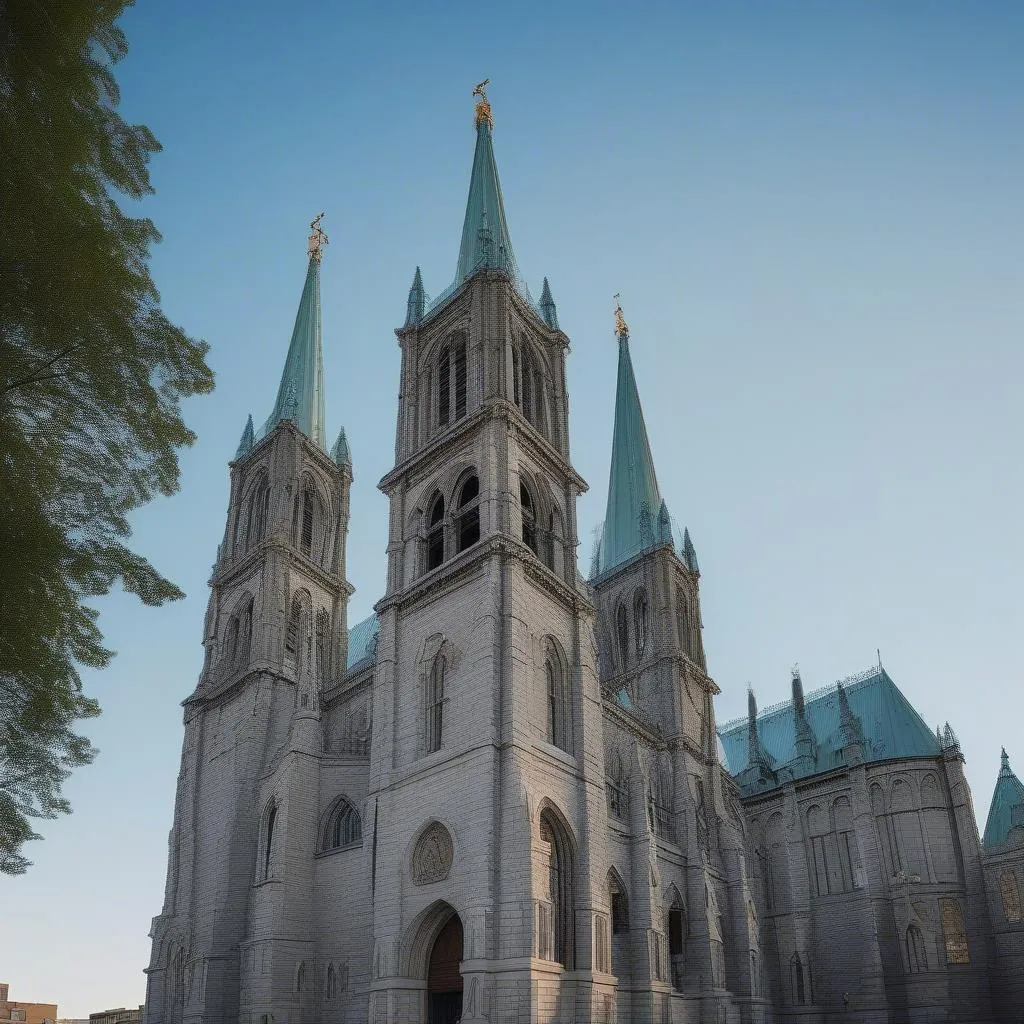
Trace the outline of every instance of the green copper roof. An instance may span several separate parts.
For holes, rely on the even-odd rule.
[[[373,614],[366,619],[351,627],[348,633],[348,646],[347,669],[351,669],[365,660],[375,657],[376,643],[379,630],[379,622],[377,614]]]
[[[407,302],[407,314],[406,321],[404,326],[409,327],[417,324],[422,320],[425,310],[425,295],[420,268],[416,267],[413,282],[411,286]]]
[[[813,737],[813,746],[804,742],[798,751],[798,725],[793,700],[768,709],[757,716],[757,733],[764,752],[768,754],[778,775],[790,774],[795,778],[807,777],[833,769],[843,763],[843,749],[855,742],[861,743],[863,760],[867,763],[899,758],[936,757],[941,753],[940,743],[884,670],[877,667],[838,686],[832,685],[803,698],[804,720]],[[748,719],[744,718],[724,725],[718,729],[724,747],[730,772],[736,776],[751,766]],[[805,730],[801,727],[801,739],[807,739]]]
[[[597,573],[604,573],[639,553],[666,540],[672,541],[670,520],[659,491],[630,354],[628,332],[618,333],[619,349],[611,464],[606,514],[595,562]]]
[[[1009,837],[1010,830],[1016,826],[1024,826],[1024,786],[1011,769],[1007,752],[1003,749],[1001,755],[1001,766],[992,798],[983,838],[983,844],[986,849],[994,848],[1004,843]]]
[[[320,262],[318,256],[312,255],[309,261],[306,278],[276,399],[272,413],[261,429],[257,440],[267,436],[281,420],[291,420],[312,440],[326,451],[326,444],[322,352],[322,336],[320,294]]]

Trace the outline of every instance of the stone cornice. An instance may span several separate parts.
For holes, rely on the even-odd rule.
[[[210,587],[223,587],[232,584],[241,576],[249,572],[263,556],[275,551],[283,553],[291,566],[299,569],[335,597],[345,594],[350,597],[356,590],[348,581],[329,572],[318,565],[311,559],[297,551],[292,545],[284,543],[276,537],[269,536],[239,558],[230,560],[220,568],[216,569],[210,580]]]

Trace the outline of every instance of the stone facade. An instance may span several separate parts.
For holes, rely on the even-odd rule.
[[[448,1024],[875,1022],[1018,1020],[1024,963],[1019,891],[1024,879],[1021,829],[999,851],[983,853],[956,743],[909,757],[877,757],[841,689],[836,754],[821,764],[812,731],[796,733],[794,768],[782,769],[761,746],[753,708],[748,755],[733,773],[718,734],[701,630],[699,574],[691,545],[673,542],[665,509],[638,552],[583,582],[576,568],[576,500],[587,486],[570,465],[565,358],[568,348],[546,286],[543,308],[533,306],[505,265],[485,263],[442,302],[427,311],[418,272],[404,329],[394,467],[379,484],[390,502],[386,587],[373,620],[348,630],[345,552],[352,470],[288,420],[277,422],[233,461],[227,526],[211,581],[203,673],[188,700],[163,909],[153,922],[145,1015],[147,1024],[300,1024]]]

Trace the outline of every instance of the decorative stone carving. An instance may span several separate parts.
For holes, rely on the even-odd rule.
[[[448,831],[440,822],[434,822],[422,834],[415,848],[412,860],[412,879],[415,884],[420,885],[443,880],[449,876],[453,858],[453,843]]]

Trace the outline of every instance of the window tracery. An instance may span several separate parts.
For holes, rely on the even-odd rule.
[[[360,842],[362,838],[361,823],[361,818],[355,807],[345,798],[340,798],[331,812],[324,831],[323,850],[328,851],[345,847]]]

